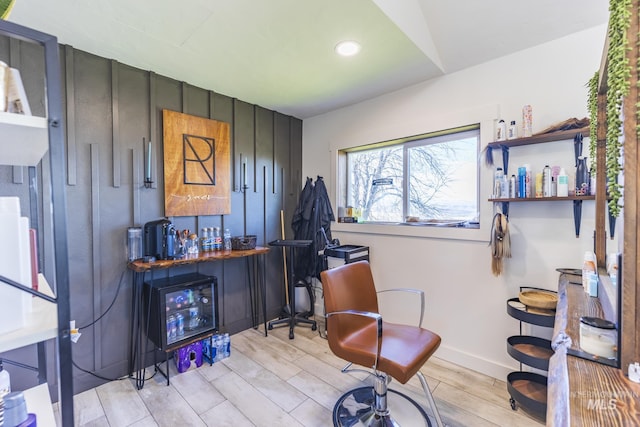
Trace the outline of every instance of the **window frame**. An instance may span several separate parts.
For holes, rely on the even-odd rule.
[[[477,138],[477,156],[476,205],[477,219],[481,218],[481,183],[482,168],[479,160],[482,147],[482,141],[481,122],[468,125],[460,126],[381,142],[342,149],[338,153],[338,168],[339,206],[346,206],[348,199],[348,189],[350,185],[350,167],[348,158],[350,153],[397,146],[401,148],[403,156],[402,163],[402,220],[409,215],[410,207],[410,198],[407,196],[410,184],[408,150],[417,147],[441,143],[463,139],[471,136]],[[386,225],[403,227],[407,223],[403,221],[367,221],[359,224]],[[479,229],[479,222],[470,222],[460,228],[471,229]],[[423,225],[428,228],[434,225]]]

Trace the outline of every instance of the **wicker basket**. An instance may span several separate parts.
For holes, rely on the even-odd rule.
[[[520,302],[524,304],[529,307],[544,309],[555,310],[557,303],[558,299],[557,294],[551,292],[547,292],[540,290],[529,290],[525,291],[520,291],[519,298]]]
[[[231,241],[232,245],[232,250],[245,250],[254,249],[256,246],[257,235],[246,235],[244,236],[240,236],[232,237]]]

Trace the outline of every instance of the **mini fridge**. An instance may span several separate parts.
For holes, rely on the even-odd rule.
[[[144,315],[148,317],[148,324],[147,336],[158,348],[164,351],[173,350],[196,340],[218,332],[218,303],[217,280],[216,276],[208,276],[197,273],[192,273],[145,282],[143,298]]]

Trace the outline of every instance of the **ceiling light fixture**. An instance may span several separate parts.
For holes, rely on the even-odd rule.
[[[335,50],[339,55],[344,56],[351,56],[355,55],[359,52],[361,48],[360,44],[354,41],[344,41],[339,43],[335,46]]]

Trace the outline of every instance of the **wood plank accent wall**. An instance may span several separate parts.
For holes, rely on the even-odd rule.
[[[256,234],[260,246],[280,237],[279,211],[284,208],[286,221],[290,223],[302,184],[300,180],[302,140],[301,120],[221,94],[65,46],[61,46],[61,65],[66,118],[67,201],[71,312],[79,327],[90,324],[115,300],[113,307],[96,325],[83,329],[80,341],[74,345],[73,358],[77,365],[109,379],[127,374],[128,362],[129,325],[131,312],[131,272],[126,269],[126,229],[164,216],[163,173],[162,108],[228,122],[231,126],[232,172],[231,215],[170,218],[177,229],[189,229],[198,233],[202,227],[229,228],[234,236],[242,234],[246,217],[247,234]],[[243,259],[201,264],[198,272],[218,276],[222,330],[234,333],[251,327],[247,266]],[[22,70],[34,114],[43,115],[44,85],[38,82],[43,74],[43,64],[34,64],[31,46],[21,42],[18,47]],[[266,256],[268,317],[273,318],[280,314],[284,299],[281,251],[272,251]],[[21,196],[24,215],[29,212],[27,179],[19,180],[20,171],[8,166],[0,166],[0,186],[2,193]],[[45,274],[53,269],[51,261],[52,231],[47,224],[41,224]],[[74,376],[74,392],[78,393],[104,382],[76,369]],[[145,155],[143,139],[153,145],[151,188],[144,187]],[[17,389],[36,385],[33,373],[12,373],[12,382]],[[249,190],[244,194],[240,191],[240,152],[246,160]],[[27,361],[35,349],[24,348],[4,357]],[[11,49],[7,39],[0,37],[0,60],[8,62]],[[155,278],[192,272],[194,267],[186,266],[155,274]],[[50,174],[46,159],[37,168],[46,183]],[[55,384],[55,371],[49,369],[50,384]],[[287,223],[287,238],[293,237]]]

